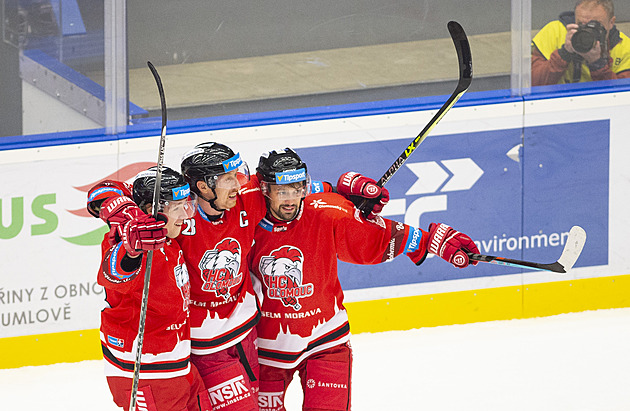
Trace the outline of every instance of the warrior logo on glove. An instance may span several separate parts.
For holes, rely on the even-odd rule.
[[[313,296],[314,289],[313,284],[303,284],[303,253],[297,248],[289,246],[283,246],[271,252],[270,255],[261,257],[259,268],[260,272],[267,287],[267,297],[281,300],[285,307],[292,307],[296,312],[301,309],[298,298]]]
[[[356,207],[360,207],[367,219],[374,219],[380,213],[389,200],[389,193],[387,189],[378,185],[376,181],[353,171],[344,173],[340,176],[337,185],[337,192],[354,203]]]
[[[475,243],[466,235],[455,230],[449,226],[443,223],[439,224],[432,223],[429,227],[429,233],[428,252],[437,255],[459,268],[467,267],[469,264],[476,265],[478,261],[470,261],[466,251],[477,254],[479,251]]]

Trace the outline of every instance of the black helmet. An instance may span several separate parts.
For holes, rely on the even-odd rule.
[[[258,166],[256,170],[259,180],[274,184],[287,184],[307,180],[307,167],[295,151],[289,148],[282,150],[274,150],[264,154],[260,157]]]
[[[164,202],[186,199],[190,196],[190,189],[189,185],[181,174],[167,167],[163,167],[161,178],[159,198],[160,202]],[[133,185],[133,199],[140,208],[144,208],[147,204],[152,204],[155,186],[157,171],[157,167],[152,167],[147,170],[140,172],[135,178]]]
[[[310,191],[310,177],[308,174],[306,165],[295,151],[289,148],[281,150],[274,150],[262,155],[259,160],[258,166],[256,170],[263,194],[269,195],[269,184],[281,185],[302,182],[307,190],[303,190],[303,195],[308,195]]]
[[[183,155],[181,163],[181,169],[182,173],[192,188],[193,191],[199,194],[197,186],[197,181],[204,181],[209,187],[214,189],[217,177],[230,171],[237,170],[239,177],[239,183],[249,181],[249,170],[246,163],[242,160],[239,153],[235,153],[232,149],[220,143],[208,142],[198,145]]]

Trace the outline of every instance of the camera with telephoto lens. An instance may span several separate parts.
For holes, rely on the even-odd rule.
[[[574,50],[580,53],[585,53],[592,49],[596,42],[599,41],[603,49],[606,44],[606,38],[607,32],[605,27],[599,22],[595,20],[592,20],[584,25],[580,25],[577,31],[572,35],[571,42]]]

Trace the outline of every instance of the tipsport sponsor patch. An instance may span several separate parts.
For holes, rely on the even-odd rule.
[[[234,156],[227,160],[225,160],[222,164],[225,172],[227,172],[238,169],[243,163],[243,161],[240,156],[240,152],[234,155]]]
[[[172,189],[172,194],[173,200],[180,200],[185,199],[189,196],[190,192],[190,188],[189,184],[184,185],[184,186]]]
[[[408,237],[407,243],[405,246],[405,253],[408,253],[416,251],[419,248],[420,240],[422,236],[422,231],[419,229],[415,228],[411,227],[413,228],[410,228],[410,233]]]
[[[300,169],[282,172],[283,173],[276,173],[275,178],[276,176],[276,184],[290,184],[296,182],[305,181],[307,178],[306,170],[303,168]]]

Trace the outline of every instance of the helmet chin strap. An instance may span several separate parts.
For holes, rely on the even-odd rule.
[[[217,211],[222,212],[226,211],[226,209],[224,209],[217,207],[215,202],[216,200],[216,198],[208,202],[213,209]]]
[[[208,199],[199,193],[199,198],[203,199],[205,201],[215,210],[219,212],[223,212],[227,210],[225,209],[220,208],[216,205],[215,201],[217,200],[217,196],[215,191],[214,188],[209,188],[211,189],[213,194],[214,194],[214,198],[212,199]]]

